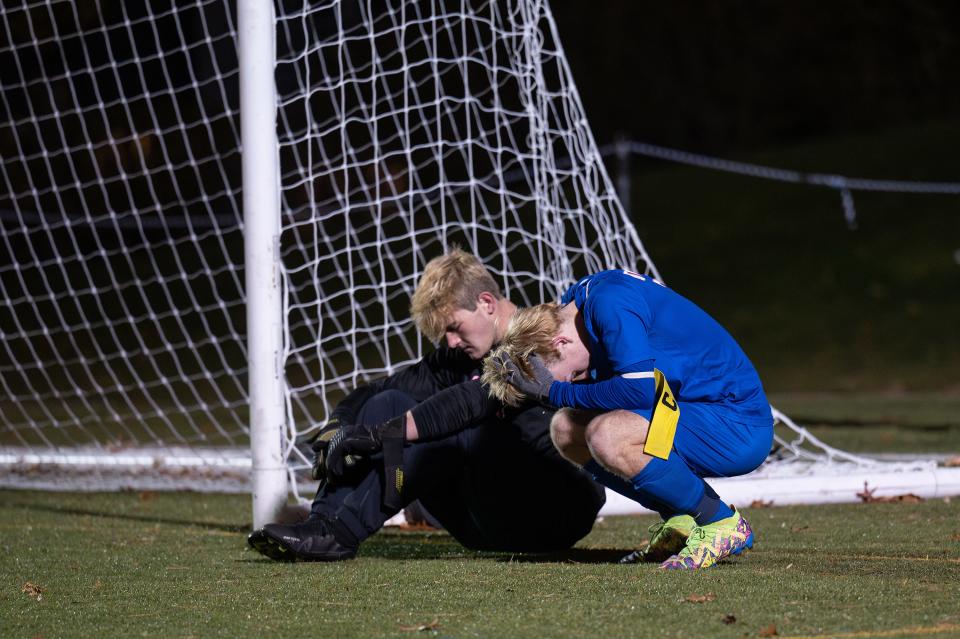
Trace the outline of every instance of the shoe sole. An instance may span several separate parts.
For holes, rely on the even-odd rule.
[[[291,563],[297,561],[336,562],[355,558],[355,552],[348,551],[311,554],[297,553],[262,529],[248,535],[248,545],[261,554],[275,561]]]
[[[263,533],[261,529],[250,534],[247,539],[248,545],[261,554],[275,561],[285,562],[289,563],[296,561],[296,555],[289,549],[283,546],[275,540]]]

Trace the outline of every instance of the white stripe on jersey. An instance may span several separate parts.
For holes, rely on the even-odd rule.
[[[625,373],[620,376],[628,379],[637,379],[654,378],[654,371],[648,371],[646,372],[635,372]]]

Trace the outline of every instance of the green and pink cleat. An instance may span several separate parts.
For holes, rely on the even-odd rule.
[[[702,526],[697,526],[692,529],[683,548],[662,563],[659,567],[666,570],[693,570],[709,567],[726,558],[739,555],[753,546],[754,538],[752,528],[739,512],[735,511],[733,516]]]

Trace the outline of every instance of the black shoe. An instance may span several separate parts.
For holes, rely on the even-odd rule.
[[[249,546],[265,556],[277,561],[339,561],[356,557],[357,548],[345,546],[339,543],[324,520],[317,519],[290,525],[276,524],[269,524],[249,535],[247,541]]]

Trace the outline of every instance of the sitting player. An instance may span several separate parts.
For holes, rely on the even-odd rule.
[[[697,306],[655,280],[629,271],[611,270],[584,277],[564,294],[560,304],[550,303],[517,312],[500,345],[486,361],[483,379],[497,398],[512,406],[525,396],[561,408],[552,419],[551,437],[563,456],[592,473],[598,481],[661,514],[664,521],[655,528],[648,547],[625,557],[624,561],[661,561],[664,569],[693,569],[706,567],[753,546],[753,530],[741,514],[724,503],[703,478],[744,475],[759,466],[770,451],[773,433],[772,413],[755,368],[729,333]]]
[[[589,532],[606,497],[602,487],[559,455],[549,439],[551,412],[538,405],[505,410],[479,382],[481,360],[501,338],[515,308],[476,257],[455,249],[427,264],[412,301],[412,315],[419,329],[430,338],[446,343],[416,364],[352,392],[338,406],[317,440],[316,478],[330,476],[322,481],[307,521],[293,525],[270,524],[248,536],[249,545],[272,559],[333,561],[355,557],[360,544],[403,507],[415,499],[462,544],[470,549],[544,553],[568,548]],[[352,467],[347,462],[361,456]]]

